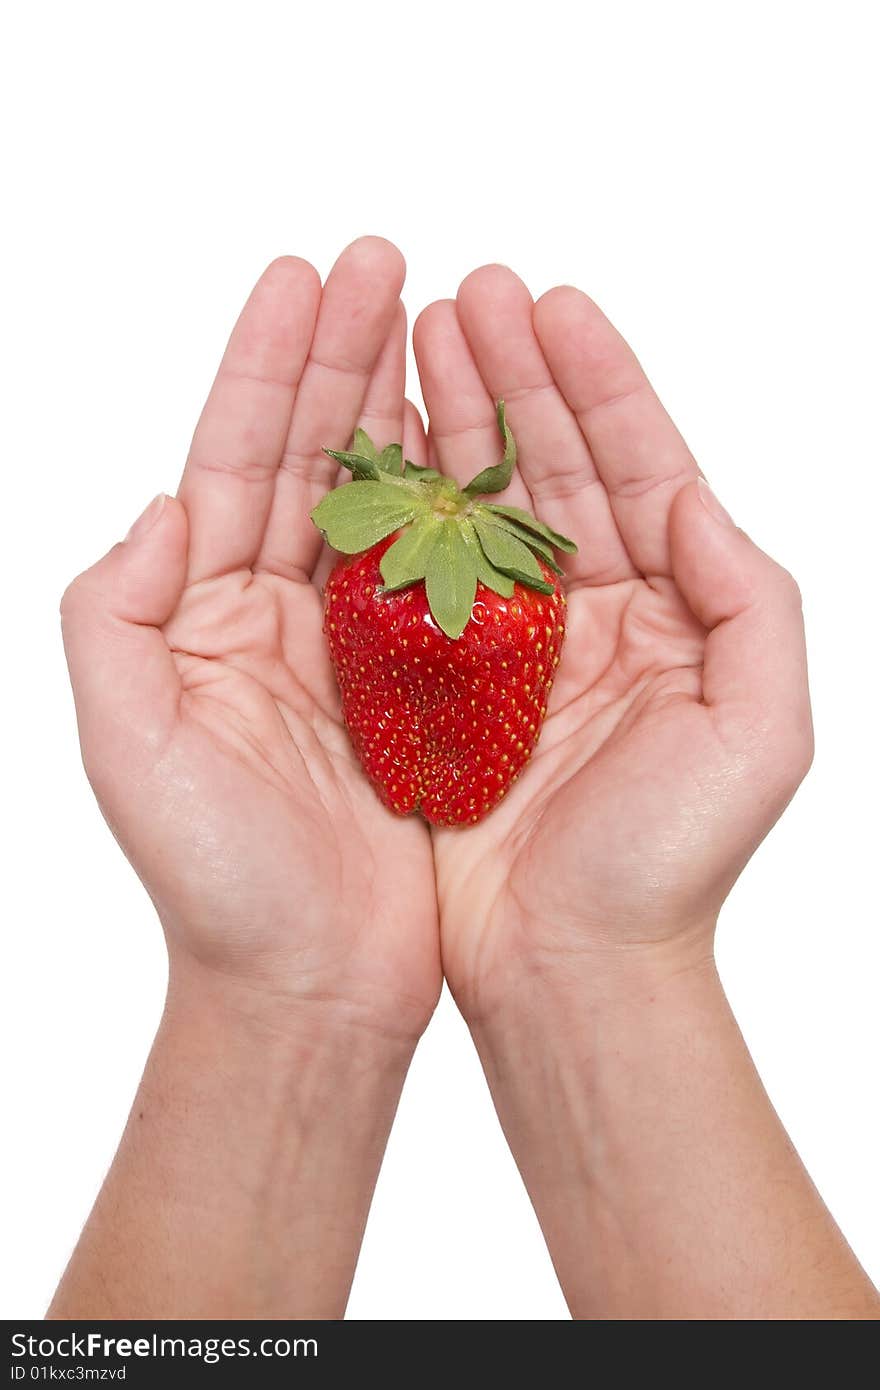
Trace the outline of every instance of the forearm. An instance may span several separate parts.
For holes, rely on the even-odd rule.
[[[51,1317],[336,1318],[344,1311],[375,1181],[410,1057],[410,1045],[378,1037],[353,1024],[276,1009],[270,1020],[259,1002],[210,977],[176,979],[173,970],[168,1003],[118,1152],[47,1316]]]
[[[473,1029],[497,1108],[535,1207],[572,1312],[577,1318],[646,1319],[860,1318],[880,1315],[876,1295],[815,1190],[761,1085],[711,962],[671,968],[642,960],[591,974],[573,972],[561,986],[542,975],[510,999],[505,1015]]]

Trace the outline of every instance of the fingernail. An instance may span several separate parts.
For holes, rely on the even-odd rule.
[[[150,503],[144,511],[132,525],[127,534],[126,541],[142,539],[152,528],[158,520],[164,508],[167,498],[166,494],[160,492]]]
[[[704,479],[698,478],[698,489],[701,500],[705,508],[715,520],[725,525],[734,526],[734,522],[730,515],[721,504]]]

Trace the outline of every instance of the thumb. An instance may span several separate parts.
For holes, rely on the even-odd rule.
[[[703,668],[703,700],[715,714],[726,737],[746,750],[756,746],[778,766],[780,777],[791,782],[792,792],[809,768],[813,746],[801,596],[794,579],[737,528],[702,478],[682,488],[674,500],[669,521],[673,576],[682,595],[700,622],[708,629]]]
[[[187,550],[187,518],[181,502],[160,493],[133,525],[127,537],[68,587],[61,602],[62,632],[75,700],[84,758],[89,776],[112,764],[122,748],[130,749],[132,737],[154,745],[169,730],[176,715],[180,681],[170,652],[159,627],[171,616],[183,590]]]

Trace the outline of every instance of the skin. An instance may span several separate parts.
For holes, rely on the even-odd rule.
[[[718,910],[741,869],[784,808],[809,766],[813,749],[800,596],[792,576],[754,546],[715,499],[627,344],[585,293],[563,285],[534,303],[525,285],[507,267],[487,265],[464,280],[456,300],[431,304],[414,326],[416,356],[431,424],[430,456],[461,479],[498,456],[493,402],[503,396],[519,453],[519,473],[507,496],[581,544],[579,554],[567,560],[569,631],[542,738],[529,769],[495,813],[465,835],[441,829],[434,837],[444,972],[477,1044],[502,1123],[528,1187],[573,1314],[590,1318],[877,1317],[877,1297],[824,1208],[769,1104],[721,990],[712,955]]]
[[[440,994],[441,977],[432,855],[426,826],[387,813],[366,784],[344,732],[322,631],[321,544],[307,513],[334,479],[322,445],[345,447],[360,420],[381,445],[409,434],[404,421],[405,318],[399,298],[405,272],[400,252],[380,238],[363,238],[343,252],[323,287],[314,268],[292,257],[271,264],[254,290],[234,330],[195,433],[177,498],[157,499],[126,540],[71,585],[62,601],[62,621],[86,769],[107,820],[155,903],[169,946],[169,989],[166,1010],[121,1149],[52,1308],[51,1316],[339,1316],[344,1308],[372,1189],[409,1058]]]
[[[586,1317],[873,1316],[873,1294],[798,1163],[752,1068],[713,971],[712,930],[723,896],[806,772],[812,745],[797,587],[699,492],[696,466],[625,344],[584,294],[563,286],[536,304],[509,270],[487,266],[420,317],[413,335],[431,429],[404,398],[403,262],[390,243],[366,237],[345,250],[324,285],[307,263],[287,257],[267,269],[238,322],[193,440],[177,499],[158,499],[124,541],[68,588],[61,611],[86,769],[110,825],[154,901],[169,944],[169,999],[121,1146],[49,1316],[341,1316],[376,1175],[410,1056],[438,998],[443,969],[474,1035],[500,1115],[533,1200],[574,1315]],[[521,470],[508,495],[582,544],[568,565],[569,634],[545,732],[527,775],[479,828],[430,836],[421,821],[390,816],[365,782],[346,738],[321,630],[321,585],[331,562],[307,514],[334,478],[321,446],[346,447],[357,422],[381,445],[400,438],[416,463],[438,461],[463,481],[499,455],[493,400],[502,394],[520,447]]]

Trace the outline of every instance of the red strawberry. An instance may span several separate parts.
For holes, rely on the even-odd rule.
[[[575,545],[519,509],[477,502],[479,495],[507,487],[515,461],[515,445],[499,402],[498,419],[505,441],[504,459],[461,489],[451,480],[403,461],[401,446],[394,444],[379,454],[363,431],[357,431],[352,453],[329,452],[353,471],[355,481],[332,491],[311,516],[335,548],[344,552],[328,579],[325,594],[325,630],[342,697],[343,713],[358,757],[381,798],[399,815],[418,810],[436,825],[474,824],[496,805],[516,779],[538,740],[565,631],[565,604],[552,547],[573,551]]]

